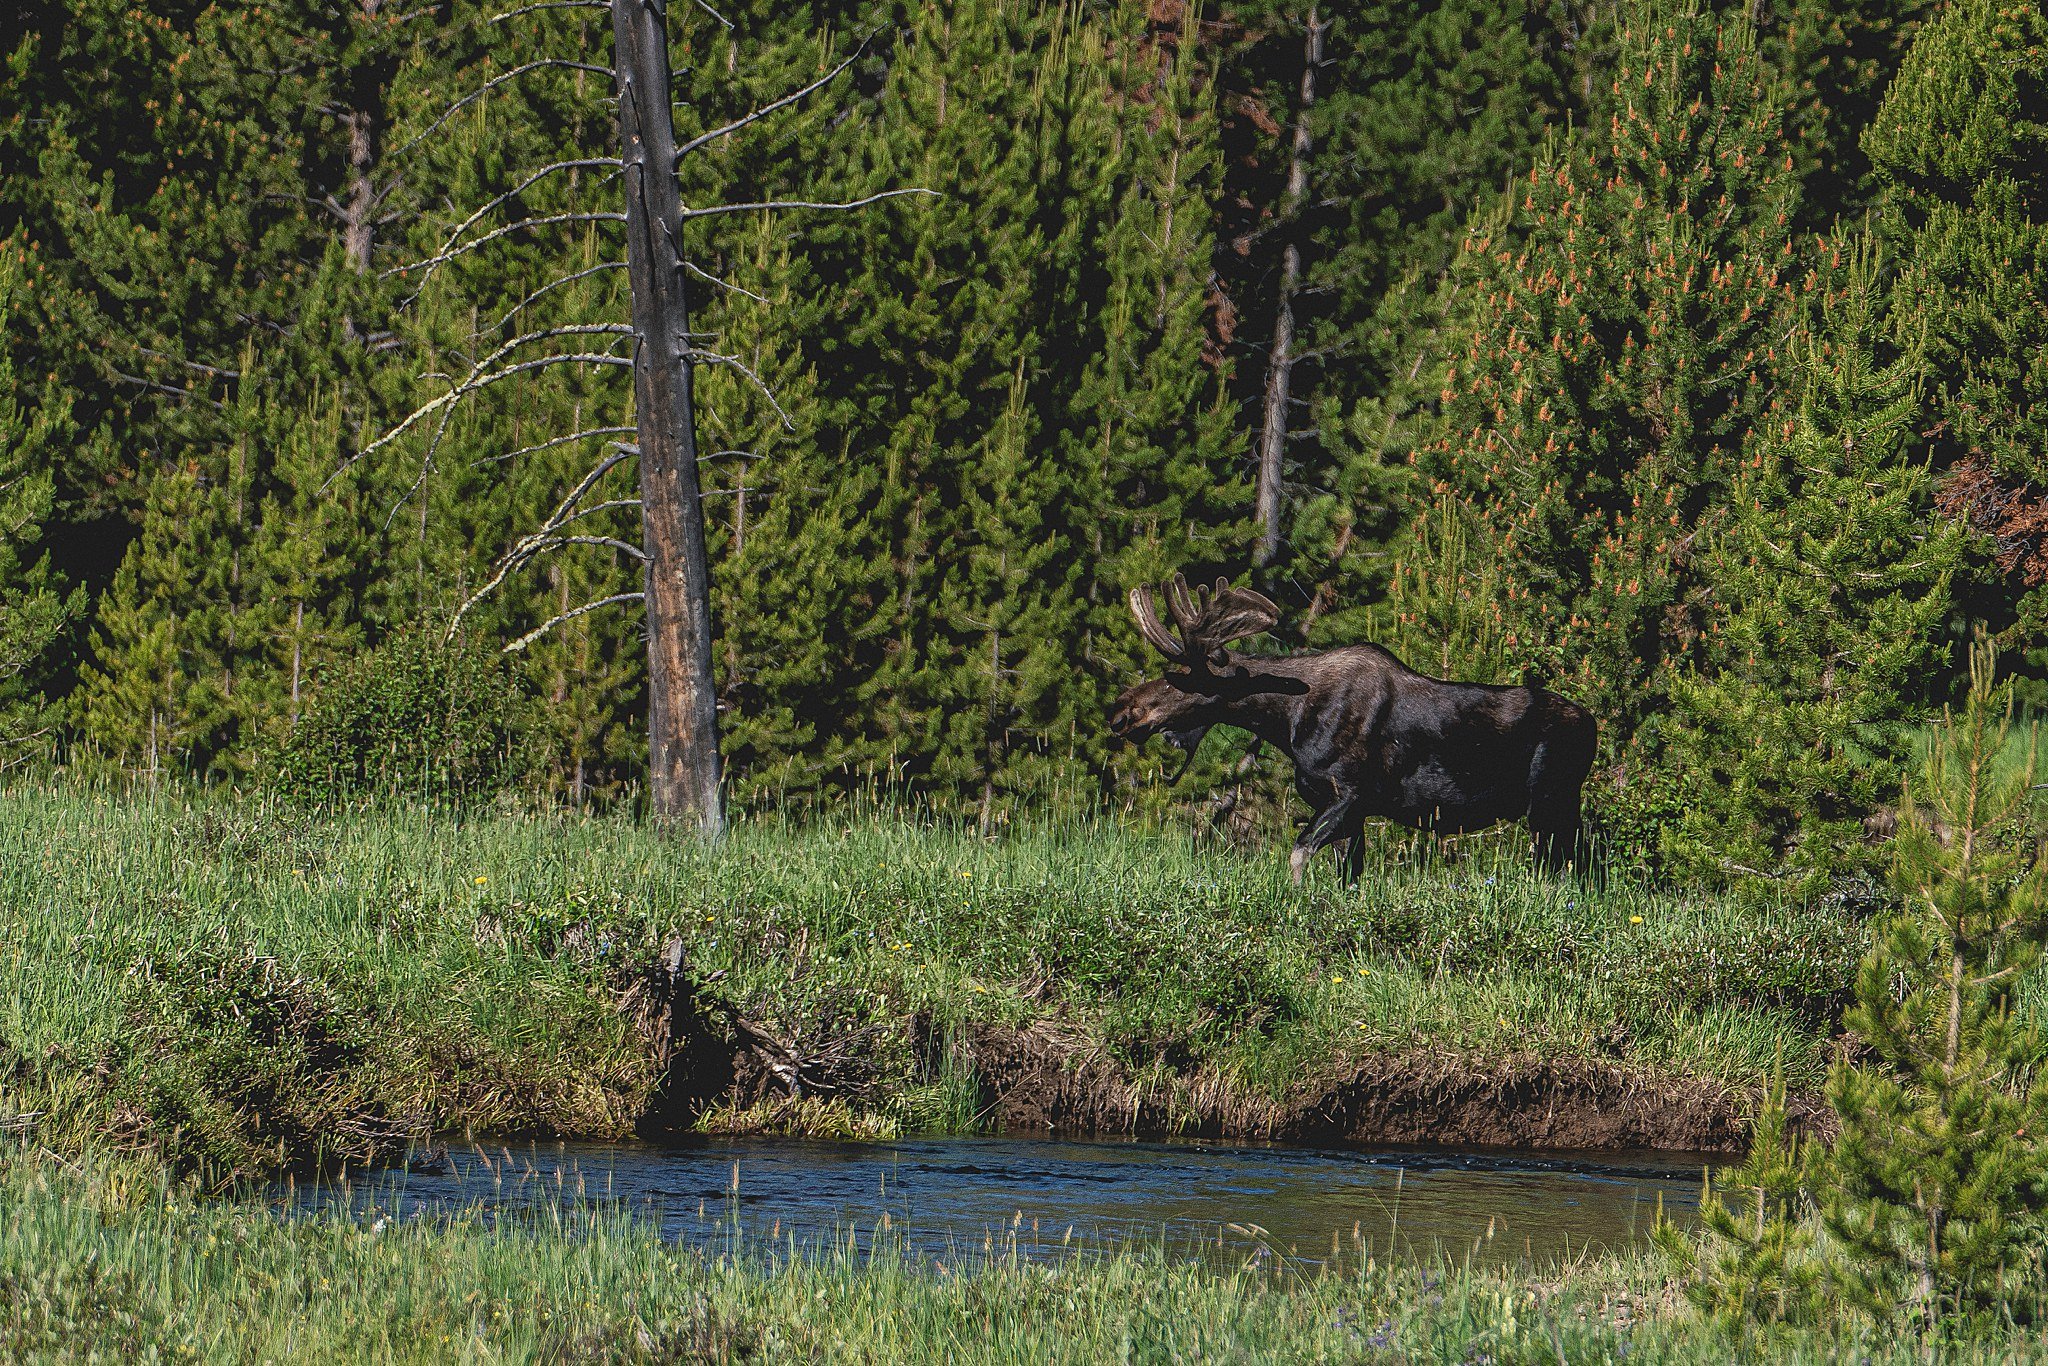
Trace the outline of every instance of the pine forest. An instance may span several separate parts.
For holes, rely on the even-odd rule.
[[[2032,681],[2048,535],[2033,398],[2047,325],[2042,14],[2031,5],[1200,5],[965,0],[945,5],[678,8],[670,21],[676,126],[685,140],[846,69],[679,164],[698,368],[696,432],[726,787],[743,808],[879,788],[988,823],[1028,809],[1157,806],[1165,761],[1112,743],[1101,718],[1147,661],[1124,616],[1126,590],[1177,571],[1253,582],[1282,609],[1279,648],[1378,640],[1427,673],[1497,683],[1539,670],[1603,719],[1588,807],[1615,854],[1643,868],[1714,877],[1837,871],[1896,782],[1915,725],[1955,694],[1962,642],[1982,622]],[[384,0],[30,4],[17,8],[0,114],[6,740],[11,762],[232,784],[334,769],[340,693],[455,688],[473,776],[575,804],[632,801],[645,785],[646,663],[636,602],[639,584],[624,272],[606,10]],[[1285,780],[1241,742],[1217,739],[1173,801]],[[548,546],[527,543],[592,468],[610,463]]]

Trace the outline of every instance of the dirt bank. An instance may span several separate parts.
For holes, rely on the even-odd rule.
[[[1298,1143],[1397,1143],[1514,1149],[1660,1149],[1698,1153],[1739,1153],[1746,1146],[1757,1097],[1704,1077],[1665,1075],[1600,1059],[1464,1054],[1419,1050],[1333,1056],[1279,1095],[1207,1066],[1181,1072],[1159,1067],[1134,1076],[1083,1023],[1040,1020],[1022,1027],[984,1024],[950,1032],[943,1042],[952,1074],[972,1076],[980,1124],[1016,1133],[1276,1139]],[[644,1128],[683,1128],[713,1109],[727,1128],[785,1128],[834,1105],[835,1072],[694,990],[678,943],[624,1001],[664,1073]],[[1808,1134],[1826,1129],[1827,1109],[1816,1096],[1791,1096],[1792,1128]],[[885,1097],[844,1097],[841,1115],[871,1110]],[[841,1063],[858,1050],[850,1044],[826,1051]],[[938,1043],[930,1025],[917,1031]]]
[[[1249,1087],[1210,1067],[1179,1073],[1154,1068],[1136,1077],[1085,1027],[1041,1020],[1025,1028],[980,1024],[950,1038],[951,1066],[973,1076],[979,1122],[996,1130],[1070,1135],[1187,1136],[1304,1142],[1594,1150],[1646,1149],[1735,1153],[1745,1148],[1755,1098],[1699,1077],[1657,1075],[1599,1060],[1521,1056],[1477,1057],[1418,1050],[1337,1057],[1280,1095]],[[664,1127],[686,1126],[709,1107],[749,1128],[755,1116],[769,1129],[811,1109],[792,1106],[787,1081],[799,1068],[742,1022],[717,1021],[713,1013],[691,1013],[687,1030],[657,1029],[657,1049],[673,1063],[654,1111]],[[1815,1096],[1791,1098],[1794,1130],[1813,1131],[1826,1112]],[[811,1108],[829,1092],[805,1091]]]
[[[1303,1142],[1386,1143],[1569,1149],[1656,1149],[1737,1153],[1745,1148],[1754,1099],[1702,1078],[1654,1076],[1599,1061],[1515,1056],[1480,1059],[1420,1051],[1361,1055],[1331,1065],[1326,1075],[1305,1080],[1281,1097],[1248,1093],[1212,1072],[1138,1083],[1080,1035],[1039,1025],[1025,1030],[982,1029],[969,1040],[969,1055],[982,1084],[989,1122],[1006,1129],[1079,1134],[1185,1134],[1224,1138],[1267,1138]],[[1825,1111],[1815,1097],[1792,1098],[1794,1127],[1811,1130]]]

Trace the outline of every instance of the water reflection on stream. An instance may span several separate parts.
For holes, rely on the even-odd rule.
[[[1659,1207],[1680,1220],[1694,1217],[1704,1158],[1664,1153],[1551,1154],[1319,1149],[1280,1146],[991,1138],[940,1138],[861,1144],[737,1137],[668,1145],[541,1145],[455,1149],[441,1172],[393,1170],[355,1179],[344,1198],[358,1208],[401,1217],[478,1205],[500,1217],[570,1197],[610,1201],[658,1222],[663,1236],[693,1244],[871,1242],[878,1230],[914,1254],[945,1259],[1013,1248],[1024,1257],[1059,1257],[1067,1247],[1104,1248],[1135,1239],[1230,1263],[1263,1256],[1318,1261],[1397,1251],[1489,1262],[1556,1259],[1646,1238]],[[333,1189],[296,1196],[303,1203],[329,1203],[343,1194]]]

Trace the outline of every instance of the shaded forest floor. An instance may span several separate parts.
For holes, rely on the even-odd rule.
[[[1739,1148],[1753,1100],[1776,1068],[1796,1100],[1817,1093],[1864,931],[1850,911],[1543,879],[1501,846],[1423,867],[1391,855],[1346,889],[1327,866],[1303,889],[1287,884],[1283,850],[1246,852],[1111,824],[976,834],[876,812],[802,828],[746,821],[717,849],[663,839],[624,820],[499,815],[464,818],[400,809],[318,816],[283,804],[25,791],[0,798],[0,1124],[63,1154],[109,1145],[215,1173],[256,1176],[336,1159],[374,1160],[444,1132],[601,1138],[680,1127],[862,1135],[1006,1128],[1564,1147]]]

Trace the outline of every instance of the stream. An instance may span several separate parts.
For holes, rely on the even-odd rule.
[[[656,1144],[541,1144],[453,1147],[439,1171],[388,1169],[289,1193],[287,1202],[303,1208],[345,1204],[366,1217],[410,1218],[477,1207],[489,1218],[524,1217],[566,1200],[600,1200],[655,1222],[665,1238],[708,1248],[892,1244],[917,1257],[950,1262],[998,1253],[1044,1260],[1136,1242],[1226,1265],[1246,1262],[1351,1263],[1366,1255],[1442,1256],[1478,1264],[1555,1261],[1647,1238],[1659,1208],[1680,1222],[1695,1218],[1705,1156],[1664,1153],[1551,1153],[1320,1148],[1202,1142],[1086,1141],[1007,1137],[934,1138],[860,1144],[748,1136]]]

